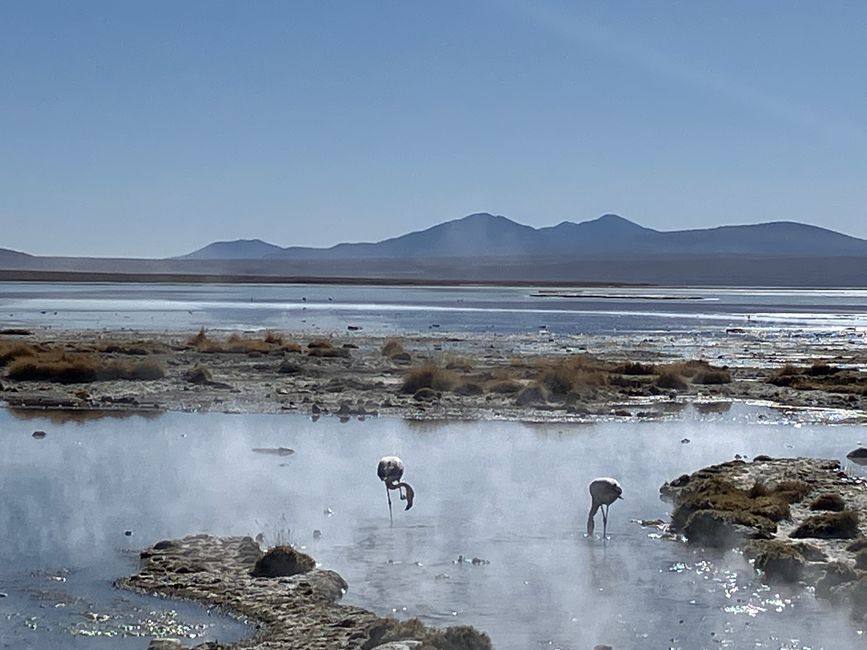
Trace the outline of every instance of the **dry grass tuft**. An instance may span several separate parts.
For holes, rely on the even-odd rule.
[[[588,387],[601,387],[608,383],[606,368],[604,364],[591,355],[581,354],[555,360],[545,360],[538,363],[539,373],[539,382],[553,395],[565,395],[573,390]]]
[[[844,499],[838,493],[823,493],[816,497],[810,504],[810,510],[817,511],[833,511],[837,512],[844,511],[846,505]]]
[[[790,533],[790,537],[795,538],[847,539],[853,539],[858,538],[860,534],[858,513],[850,511],[826,512],[808,517],[805,521],[800,524],[796,530]]]
[[[458,382],[458,378],[453,372],[433,363],[429,363],[422,366],[411,368],[406,371],[403,376],[403,383],[401,389],[402,393],[409,393],[413,394],[423,388],[429,388],[438,391],[450,391]]]
[[[656,367],[651,364],[645,364],[638,362],[627,362],[622,364],[618,365],[611,369],[611,372],[626,375],[652,375],[656,373]]]
[[[519,392],[524,386],[516,381],[505,379],[492,382],[487,387],[488,391],[492,393],[503,394],[514,394]]]
[[[398,338],[390,338],[385,341],[381,351],[382,356],[389,358],[394,357],[394,356],[405,352],[402,339]]]
[[[824,362],[815,362],[808,368],[804,370],[804,374],[811,376],[825,376],[837,373],[840,369],[834,366],[832,366]]]
[[[710,510],[734,513],[740,523],[750,522],[761,527],[763,519],[768,525],[791,517],[790,504],[800,500],[809,490],[809,486],[800,481],[785,481],[773,486],[757,481],[749,490],[736,487],[729,481],[711,475],[690,484],[688,490],[681,495],[678,505],[672,515],[672,521],[676,528],[682,528],[693,513],[703,510]]]
[[[165,371],[161,364],[150,360],[138,362],[122,361],[107,362],[94,355],[66,355],[62,353],[52,353],[34,357],[21,357],[10,364],[7,371],[7,378],[20,381],[44,381],[64,384],[119,380],[155,380],[165,377]]]
[[[445,365],[446,369],[469,373],[475,368],[475,365],[469,358],[461,356],[453,356],[448,359]]]
[[[0,367],[4,366],[17,359],[23,357],[32,357],[37,355],[39,351],[32,345],[15,341],[0,341]]]
[[[688,385],[686,381],[680,374],[669,371],[662,371],[654,383],[660,388],[676,390],[684,390],[688,388]]]
[[[698,371],[692,378],[692,382],[696,384],[709,385],[717,385],[731,383],[732,377],[730,370],[726,368],[708,368],[708,369]]]
[[[135,356],[146,356],[154,354],[160,354],[169,352],[170,348],[166,345],[157,341],[141,340],[117,340],[113,341],[105,341],[100,343],[96,346],[96,350],[103,353],[132,355]]]
[[[308,343],[307,348],[308,348],[307,355],[311,357],[328,358],[350,358],[350,352],[348,348],[336,348],[330,341],[324,340],[315,340]]]
[[[186,346],[203,353],[219,353],[242,354],[258,353],[265,354],[282,351],[287,352],[300,352],[301,348],[298,344],[286,341],[282,335],[269,332],[261,339],[242,336],[237,333],[233,333],[224,341],[210,338],[203,327],[196,335],[187,340]]]
[[[196,349],[200,351],[208,351],[205,349],[211,347],[213,343],[206,334],[206,331],[203,326],[196,335],[187,340],[186,345],[188,347]]]

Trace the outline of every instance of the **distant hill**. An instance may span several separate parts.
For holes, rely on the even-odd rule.
[[[644,227],[616,215],[605,215],[594,220],[577,223],[565,221],[555,226],[535,228],[517,223],[505,217],[479,213],[437,225],[427,229],[373,243],[342,243],[329,248],[290,247],[284,248],[257,240],[214,243],[184,257],[188,259],[224,260],[255,259],[317,260],[447,258],[574,256],[584,258],[648,256],[741,255],[831,257],[867,255],[867,241],[818,227],[794,222],[776,222],[679,231],[660,231]]]
[[[4,265],[12,263],[19,263],[33,258],[33,256],[26,253],[4,248],[0,248],[0,265]]]
[[[270,255],[283,252],[283,248],[263,241],[259,239],[239,239],[241,240],[215,242],[184,256],[178,259],[198,259],[202,260],[217,259],[261,259]]]

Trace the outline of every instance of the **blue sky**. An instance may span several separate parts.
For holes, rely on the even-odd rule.
[[[541,0],[234,2],[0,1],[0,246],[41,254],[160,256],[182,254],[214,240],[257,237],[282,245],[328,245],[342,241],[377,240],[483,210],[537,226],[591,219],[609,211],[661,230],[787,219],[808,222],[867,238],[867,39],[867,4],[852,2],[573,2]]]

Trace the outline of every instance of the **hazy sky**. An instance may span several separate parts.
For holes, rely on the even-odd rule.
[[[867,238],[867,3],[775,1],[589,2],[537,0],[234,2],[0,1],[0,246],[41,254],[168,256],[187,252],[214,240],[257,237],[282,245],[328,245],[341,241],[376,240],[483,210],[537,226],[586,220],[611,211],[659,230],[785,219],[804,221]]]

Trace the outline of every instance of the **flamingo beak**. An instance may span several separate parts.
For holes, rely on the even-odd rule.
[[[621,500],[625,500],[624,499],[622,496],[618,495],[617,499]]]

